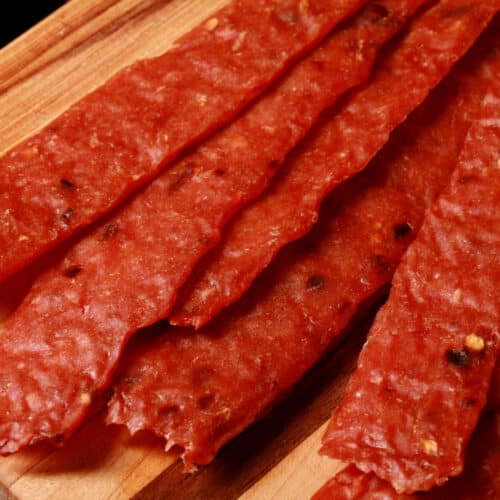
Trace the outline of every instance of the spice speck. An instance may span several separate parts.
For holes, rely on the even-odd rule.
[[[462,295],[462,290],[460,289],[456,289],[453,293],[452,299],[454,303],[456,303],[460,302]]]
[[[482,337],[475,334],[468,334],[465,340],[465,346],[471,350],[475,352],[481,352],[485,347],[485,342],[483,338]]]
[[[62,215],[62,218],[64,222],[68,223],[71,219],[73,217],[74,211],[72,208],[68,208]]]
[[[80,400],[82,405],[87,406],[91,403],[91,395],[87,392],[82,392],[80,395]]]
[[[64,178],[60,180],[60,184],[63,185],[61,186],[67,189],[73,189],[76,187],[75,184],[67,179]]]
[[[206,22],[205,26],[207,30],[212,31],[218,26],[219,22],[217,18],[211,18]]]
[[[471,359],[471,352],[467,349],[459,349],[455,350],[451,349],[446,352],[446,357],[449,362],[454,365],[462,367],[466,367],[470,365]]]
[[[319,289],[323,288],[324,284],[324,279],[320,276],[315,275],[309,278],[306,285],[309,290],[315,289]]]
[[[421,439],[420,443],[421,447],[424,452],[425,453],[429,455],[436,455],[438,450],[438,446],[436,441],[432,439]]]

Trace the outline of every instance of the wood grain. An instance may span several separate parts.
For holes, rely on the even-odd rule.
[[[292,392],[267,416],[224,448],[213,464],[192,475],[184,475],[181,464],[162,450],[163,442],[144,432],[131,438],[123,428],[105,426],[103,412],[99,407],[63,449],[54,449],[47,445],[39,445],[17,455],[0,459],[0,500],[16,497],[22,499],[122,499],[126,498],[231,499],[243,495],[247,499],[286,498],[305,498],[340,467],[340,463],[317,456],[322,429],[338,400],[354,363],[369,321],[361,327],[354,327],[348,340],[316,366]],[[41,128],[77,100],[103,82],[120,69],[138,59],[157,55],[168,49],[176,39],[229,1],[227,0],[72,0],[44,21],[0,51],[0,153]],[[36,273],[50,262],[50,257],[0,286],[0,324],[19,303]]]
[[[166,51],[179,36],[191,29],[229,0],[72,0],[44,21],[0,51],[0,152],[3,152],[41,128],[80,98],[104,82],[120,69],[139,59],[158,55]]]

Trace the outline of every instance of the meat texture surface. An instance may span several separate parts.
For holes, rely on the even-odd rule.
[[[79,394],[92,394],[107,384],[125,342],[132,333],[165,317],[175,301],[176,293],[199,258],[218,237],[220,227],[236,206],[259,191],[278,168],[282,159],[313,123],[321,112],[334,101],[338,95],[367,78],[380,44],[396,33],[409,15],[422,4],[422,0],[385,0],[376,7],[369,5],[337,31],[318,49],[292,69],[287,76],[237,120],[165,172],[130,202],[85,235],[64,254],[58,262],[36,279],[28,295],[6,324],[3,350],[10,350],[10,367],[28,365],[17,385],[7,378],[5,383],[41,401],[35,408],[19,407],[5,416],[6,421],[19,422],[25,434],[24,441],[48,436],[69,434],[84,413],[86,407],[80,403]],[[86,352],[77,364],[73,363],[73,349]],[[48,373],[60,373],[61,377],[39,378],[38,373],[44,370]],[[39,325],[26,342],[24,332],[31,331],[33,323]],[[52,420],[59,411],[64,415],[64,421]],[[282,122],[282,113],[289,115],[285,126]],[[18,345],[15,350],[8,342]]]
[[[425,499],[436,500],[497,500],[500,496],[500,407],[497,403],[500,399],[500,385],[496,382],[492,387],[491,395],[488,401],[488,405],[491,410],[484,413],[467,449],[464,471],[458,477],[450,479],[445,485],[431,490],[425,495]],[[416,499],[423,498],[421,494],[410,495],[399,494],[385,481],[379,478],[373,473],[365,474],[353,465],[352,464],[329,481],[313,496],[313,500],[395,500]],[[495,379],[500,381],[500,366],[497,362],[495,373]]]
[[[167,439],[167,448],[177,445],[183,447],[186,465],[209,463],[221,446],[270,408],[312,365],[338,337],[362,302],[372,297],[388,281],[420,225],[425,210],[448,182],[472,119],[480,108],[484,93],[494,75],[496,30],[491,30],[399,130],[367,170],[338,189],[324,206],[319,224],[309,236],[284,250],[276,261],[256,282],[243,299],[210,324],[199,330],[157,327],[149,336],[143,333],[125,356],[114,386],[114,396],[110,404],[109,421],[127,425],[131,432],[148,429]],[[430,157],[434,160],[434,169],[426,168]]]
[[[324,0],[312,3],[300,0],[235,0],[178,41],[172,49],[160,57],[140,61],[122,70],[102,86],[75,104],[41,131],[6,153],[0,160],[0,226],[0,279],[7,277],[64,239],[103,215],[160,171],[184,149],[228,121],[286,70],[288,66],[318,42],[339,22],[358,8],[364,0]]]
[[[258,275],[272,260],[284,245],[306,234],[317,220],[320,203],[332,189],[364,168],[387,141],[392,130],[403,121],[410,112],[424,100],[428,93],[445,75],[453,64],[475,40],[499,6],[498,0],[473,5],[469,0],[443,0],[414,20],[407,35],[390,49],[370,81],[351,96],[343,106],[338,107],[322,121],[291,158],[282,174],[278,176],[268,192],[239,214],[227,229],[220,245],[204,258],[181,291],[179,300],[170,319],[174,325],[200,327],[243,294]]]
[[[377,316],[359,359],[357,368],[325,434],[323,452],[353,463],[364,472],[371,472],[391,483],[397,493],[411,493],[441,484],[462,471],[465,448],[485,404],[500,341],[500,302],[497,291],[500,281],[500,118],[500,57],[492,68],[493,80],[485,96],[480,117],[473,123],[449,185],[428,213],[414,243],[410,247],[395,275],[389,299]]]

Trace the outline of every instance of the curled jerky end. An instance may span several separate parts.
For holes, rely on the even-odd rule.
[[[183,463],[183,469],[185,473],[197,473],[198,467],[190,457],[194,451],[190,445],[182,442],[173,436],[173,431],[165,433],[156,428],[153,428],[141,419],[140,421],[128,418],[122,404],[119,403],[116,399],[112,399],[108,405],[108,411],[106,417],[106,425],[120,425],[125,426],[131,436],[133,436],[142,431],[146,431],[151,432],[158,437],[165,440],[164,452],[175,457],[179,457]],[[211,459],[202,462],[197,462],[203,465],[211,461]]]

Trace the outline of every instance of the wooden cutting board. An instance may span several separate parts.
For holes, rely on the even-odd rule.
[[[14,456],[0,459],[0,499],[15,497],[22,499],[121,499],[125,498],[226,499],[242,497],[248,499],[306,499],[343,465],[318,455],[322,431],[354,365],[367,326],[366,322],[352,328],[348,339],[314,368],[271,414],[225,447],[213,464],[191,475],[183,474],[179,460],[162,452],[162,441],[146,433],[130,437],[123,428],[104,426],[103,411],[96,410],[93,415],[63,449],[55,449],[41,445]],[[102,83],[118,70],[138,59],[157,55],[168,49],[173,41],[225,4],[227,0],[72,0],[41,23],[0,51],[0,151],[5,151],[49,122],[75,101]],[[16,277],[0,288],[0,324],[21,298],[31,277],[30,273],[22,277]]]

